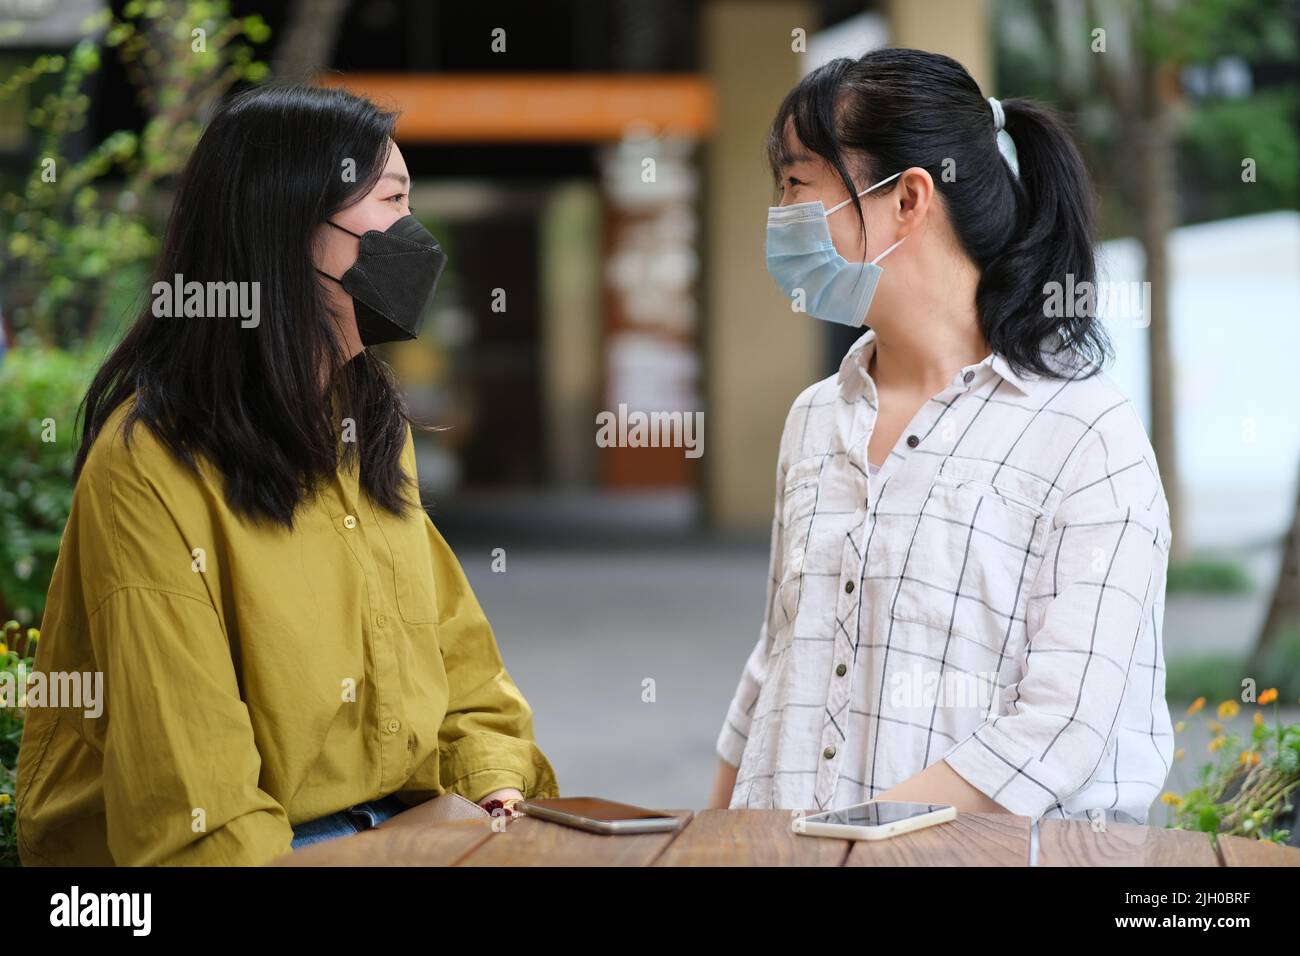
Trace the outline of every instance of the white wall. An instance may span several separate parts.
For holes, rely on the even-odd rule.
[[[1284,211],[1182,227],[1170,235],[1171,305],[1179,463],[1186,492],[1186,529],[1191,547],[1247,545],[1281,535],[1290,519],[1300,455],[1300,213]],[[1118,357],[1110,374],[1138,406],[1149,426],[1146,320],[1122,318],[1107,320]],[[1102,244],[1102,277],[1112,282],[1142,280],[1143,259],[1137,240],[1123,239]]]

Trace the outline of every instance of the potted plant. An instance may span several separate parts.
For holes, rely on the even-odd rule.
[[[1210,734],[1208,749],[1213,758],[1198,770],[1198,785],[1181,795],[1166,792],[1160,799],[1173,808],[1172,828],[1240,836],[1300,847],[1300,823],[1297,812],[1300,794],[1300,724],[1285,725],[1282,721],[1277,689],[1267,689],[1259,695],[1249,735],[1226,731],[1223,721],[1236,717],[1242,708],[1234,699],[1219,703],[1215,719],[1202,715]],[[1201,696],[1187,709],[1187,720],[1203,712],[1206,701]],[[1177,734],[1186,728],[1186,719],[1174,725]],[[1185,759],[1185,752],[1181,747],[1174,753],[1175,760]],[[1265,719],[1265,708],[1272,704],[1273,720]]]

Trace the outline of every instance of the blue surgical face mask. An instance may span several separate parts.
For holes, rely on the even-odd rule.
[[[831,238],[827,217],[850,203],[853,199],[847,199],[826,211],[821,200],[769,208],[766,238],[766,261],[768,270],[785,294],[793,300],[802,291],[804,311],[817,318],[854,327],[863,325],[883,269],[877,264],[904,240],[897,241],[869,263],[850,263],[837,253]],[[859,197],[888,183],[901,175],[901,171],[858,193]]]

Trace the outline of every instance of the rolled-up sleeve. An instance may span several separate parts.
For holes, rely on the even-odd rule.
[[[452,550],[426,515],[434,562],[439,606],[438,637],[449,686],[449,702],[439,732],[440,781],[445,789],[477,802],[499,788],[516,788],[527,797],[559,797],[558,784],[552,766],[536,743],[530,706],[505,669],[494,634]]]
[[[730,765],[738,767],[748,738],[754,709],[766,675],[768,657],[771,649],[771,630],[773,623],[773,606],[781,572],[783,547],[782,526],[782,505],[784,489],[784,466],[779,464],[777,469],[775,505],[771,528],[769,560],[765,604],[758,638],[747,659],[737,686],[728,707],[727,713],[715,745],[716,753]]]
[[[213,606],[194,596],[162,589],[130,586],[112,591],[89,616],[89,631],[106,698],[102,780],[109,849],[117,865],[260,865],[290,851],[293,832],[284,809],[258,785],[262,765],[247,709],[240,695],[227,638]]]
[[[1036,818],[1087,784],[1097,773],[1120,728],[1128,696],[1136,703],[1147,689],[1136,673],[1153,639],[1153,609],[1162,606],[1170,540],[1167,504],[1146,455],[1134,466],[1150,474],[1121,470],[1106,461],[1087,469],[1065,495],[1047,537],[1043,560],[1032,584],[1027,649],[1019,681],[1007,689],[997,713],[956,745],[942,758],[969,783],[1013,813]],[[1095,456],[1116,454],[1103,440],[1094,446]]]

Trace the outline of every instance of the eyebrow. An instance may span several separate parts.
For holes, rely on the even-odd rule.
[[[786,153],[783,157],[782,167],[786,168],[800,163],[813,162],[814,158],[812,154],[801,149],[793,152]]]
[[[405,175],[393,172],[384,172],[380,178],[382,179],[386,178],[395,180],[403,186],[407,186],[409,183],[409,178]]]

